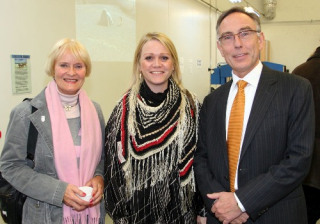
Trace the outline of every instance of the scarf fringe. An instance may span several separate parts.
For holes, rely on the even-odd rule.
[[[138,162],[132,160],[136,160],[130,152],[129,157],[124,167],[126,181],[126,185],[127,191],[129,198],[132,196],[133,192],[137,190],[141,190],[144,188],[153,187],[157,182],[165,180],[177,165],[178,158],[180,153],[178,152],[178,148],[176,144],[173,144],[165,148],[165,150],[161,150],[158,154],[154,154]],[[150,171],[150,174],[145,171]]]
[[[134,150],[131,146],[129,138],[127,143],[129,150],[128,160],[126,162],[123,167],[126,181],[126,190],[128,198],[132,197],[134,191],[139,190],[146,189],[151,186],[152,187],[157,184],[157,182],[165,180],[182,159],[182,155],[186,144],[186,139],[191,138],[192,133],[189,133],[190,124],[191,120],[187,118],[185,110],[187,100],[182,93],[182,100],[179,108],[180,112],[180,118],[174,135],[168,140],[166,144],[149,153],[146,153],[142,156],[136,155]],[[183,209],[185,212],[189,206],[190,208],[189,200],[190,195],[187,197],[187,191],[195,192],[195,183],[193,169],[188,177],[179,184],[181,184],[180,195],[184,202]],[[136,94],[130,94],[130,98],[129,102],[135,101],[129,105],[130,109],[129,108],[128,124],[127,128],[129,133],[134,136],[136,134],[135,123],[135,108],[134,106],[138,98],[133,96]],[[147,173],[147,170],[151,170],[151,174]],[[145,110],[150,109],[147,106]],[[188,199],[186,202],[185,199]]]
[[[198,120],[199,104],[195,101],[196,108],[191,108],[190,99],[172,82],[171,88],[168,92],[167,99],[157,107],[148,106],[139,95],[139,90],[131,89],[118,105],[114,111],[109,121],[107,138],[110,142],[105,145],[112,150],[117,150],[115,158],[115,163],[111,163],[108,167],[110,177],[122,184],[124,184],[113,190],[117,192],[118,197],[114,201],[117,211],[123,214],[126,218],[117,219],[115,223],[127,223],[127,221],[139,217],[138,211],[143,207],[125,207],[130,200],[130,206],[136,206],[135,202],[147,199],[151,208],[157,208],[153,210],[156,222],[163,220],[170,220],[170,223],[179,223],[181,216],[185,220],[191,220],[186,223],[192,223],[194,212],[192,209],[195,189],[195,183],[194,174],[192,166],[193,154],[196,148],[197,136],[196,130],[198,125]],[[170,120],[169,124],[176,123],[175,129],[159,145],[157,141],[161,133],[170,126],[164,125],[155,130],[151,129],[153,125],[164,123],[165,119]],[[176,213],[181,213],[179,220],[173,220],[169,216],[161,217],[165,214],[163,209],[167,209],[168,203],[171,201],[173,196],[175,205],[171,209]],[[139,147],[150,142],[154,143],[151,149],[140,151],[135,149],[132,140],[138,139]],[[119,173],[116,171],[119,167],[123,172]],[[124,158],[118,154],[123,151]],[[110,206],[114,215],[115,208]],[[121,122],[125,117],[125,126]],[[119,136],[125,136],[125,139],[119,139]],[[179,207],[180,212],[173,209]],[[142,199],[140,193],[144,194]],[[171,112],[170,108],[175,108]],[[175,120],[167,119],[170,117]],[[137,120],[135,116],[139,116]],[[119,130],[124,132],[119,133]],[[112,184],[109,187],[113,188]],[[149,136],[156,136],[152,138]]]
[[[190,177],[190,182],[188,182],[188,184],[180,188],[180,192],[181,202],[181,209],[183,213],[189,212],[188,211],[191,206],[192,206],[194,193],[195,191],[195,183],[194,178],[191,177],[191,174]]]

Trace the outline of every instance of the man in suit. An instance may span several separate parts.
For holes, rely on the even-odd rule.
[[[318,219],[320,219],[320,45],[316,50],[307,60],[307,61],[295,68],[292,73],[299,75],[309,80],[311,84],[313,89],[313,93],[315,108],[315,137],[314,148],[311,166],[310,170],[306,178],[303,183],[303,187],[306,199],[308,218],[308,224],[315,224]]]
[[[199,129],[199,141],[194,160],[194,167],[198,187],[209,213],[207,219],[208,223],[224,223],[295,224],[302,224],[307,222],[305,200],[301,184],[309,169],[311,159],[314,136],[314,109],[311,84],[307,80],[298,76],[269,69],[259,61],[259,55],[264,43],[264,35],[261,31],[259,18],[255,14],[246,12],[243,8],[235,7],[221,14],[217,22],[217,45],[223,57],[232,68],[232,76],[233,80],[215,90],[205,98],[201,111]],[[246,81],[247,85],[244,89],[245,97],[242,131],[240,136],[235,177],[230,179],[229,174],[229,131],[229,122],[232,105],[238,91],[237,82],[241,80]]]

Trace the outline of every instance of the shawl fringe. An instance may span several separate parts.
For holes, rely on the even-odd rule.
[[[146,104],[146,100],[136,90],[132,89],[127,92],[112,113],[108,122],[106,132],[106,173],[106,179],[110,179],[106,184],[106,209],[116,224],[174,223],[195,223],[195,213],[193,205],[195,186],[194,172],[192,167],[193,161],[193,155],[196,148],[199,105],[195,98],[190,99],[171,79],[166,99],[158,106],[153,107]]]

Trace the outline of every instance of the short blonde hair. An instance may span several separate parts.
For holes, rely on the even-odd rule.
[[[45,72],[50,76],[54,77],[55,69],[55,64],[58,58],[62,56],[66,51],[70,51],[73,55],[75,58],[82,60],[86,67],[86,77],[90,76],[92,66],[90,57],[85,47],[78,41],[74,39],[66,38],[59,40],[53,47],[50,53],[49,53],[45,69]]]
[[[158,41],[166,47],[170,53],[172,57],[173,65],[174,69],[171,76],[172,78],[182,91],[183,90],[184,90],[182,83],[182,79],[181,72],[179,64],[179,60],[177,52],[175,47],[173,43],[169,38],[169,37],[162,33],[158,32],[151,32],[142,36],[142,37],[139,42],[135,51],[134,57],[133,68],[132,79],[132,83],[131,87],[134,88],[139,88],[141,83],[143,80],[143,78],[140,79],[140,62],[142,49],[145,44],[149,41],[152,40],[156,40]]]

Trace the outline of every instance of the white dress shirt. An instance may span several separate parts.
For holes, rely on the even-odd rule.
[[[227,103],[226,118],[226,138],[227,140],[228,132],[228,127],[230,114],[233,102],[238,90],[237,82],[240,80],[244,80],[248,83],[246,87],[245,88],[245,107],[243,125],[241,141],[240,145],[239,158],[240,158],[242,148],[243,140],[245,135],[246,129],[250,114],[253,102],[259,81],[261,74],[263,66],[260,60],[258,64],[252,71],[251,71],[242,79],[241,79],[232,72],[232,76],[233,80],[230,90]],[[238,188],[238,168],[236,172],[235,182],[235,186],[234,187],[236,191]],[[235,193],[235,197],[241,210],[244,212],[245,210]],[[239,161],[238,164],[239,166]]]

